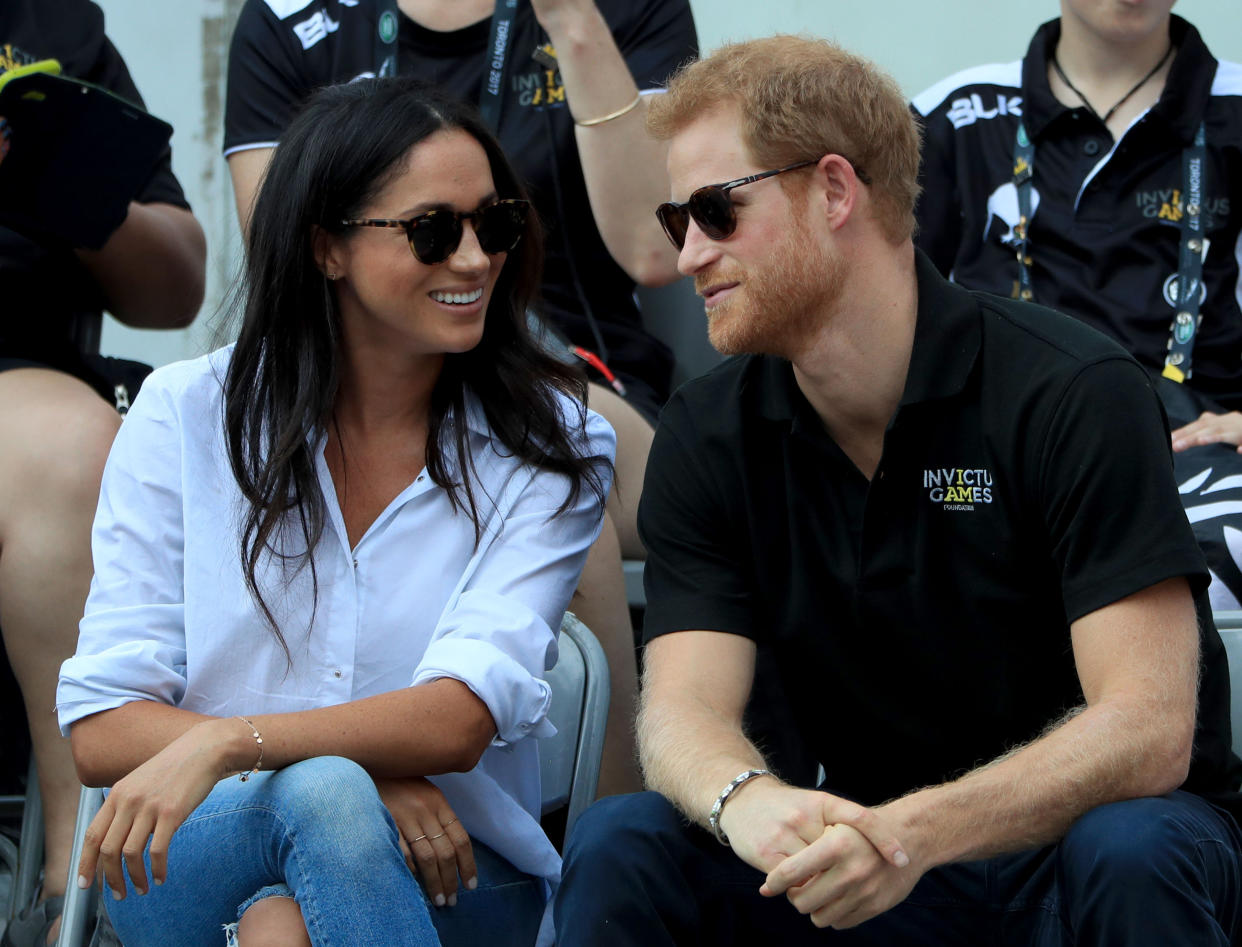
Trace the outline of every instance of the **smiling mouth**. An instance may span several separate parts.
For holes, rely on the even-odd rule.
[[[453,293],[437,291],[432,291],[429,295],[435,301],[442,303],[454,305],[465,305],[473,303],[479,300],[483,294],[483,289],[480,288],[473,291],[462,293]]]
[[[725,294],[739,285],[737,282],[720,282],[706,287],[698,292],[704,300],[706,306],[710,307]]]

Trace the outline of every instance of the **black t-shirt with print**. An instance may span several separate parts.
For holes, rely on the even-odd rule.
[[[524,179],[547,231],[547,256],[543,288],[543,309],[573,342],[596,352],[601,347],[583,310],[589,305],[611,368],[622,375],[642,379],[661,401],[667,396],[672,363],[670,350],[644,331],[633,295],[634,283],[609,255],[592,217],[563,86],[558,72],[532,56],[547,39],[528,4],[520,4],[511,31],[508,77],[499,136],[506,153]],[[255,146],[274,146],[300,104],[315,88],[375,73],[376,3],[364,0],[246,0],[231,45],[225,124],[225,154]],[[697,39],[686,0],[596,0],[640,90],[659,88],[678,65],[697,54]],[[449,33],[430,30],[400,16],[398,71],[434,81],[459,98],[477,105],[484,77],[491,18]]]
[[[917,327],[906,386],[873,478],[868,482],[834,442],[797,386],[789,363],[772,357],[740,357],[681,387],[665,408],[651,451],[638,517],[647,552],[645,637],[698,629],[745,635],[775,664],[801,738],[823,765],[831,789],[871,805],[957,776],[1034,737],[1082,700],[1068,626],[1084,615],[1170,577],[1185,576],[1201,602],[1208,576],[1173,482],[1167,426],[1147,374],[1113,342],[1065,315],[950,285],[920,253]],[[1202,633],[1203,670],[1194,762],[1185,788],[1224,799],[1239,785],[1239,762],[1231,755],[1228,672],[1224,648],[1209,618]],[[759,681],[752,703],[770,698],[772,685]]]
[[[71,324],[80,314],[101,312],[107,303],[97,283],[69,247],[0,228],[0,358],[20,358],[51,365],[84,376],[89,372],[68,340]],[[104,34],[104,15],[97,5],[87,0],[7,0],[0,4],[0,71],[47,59],[58,59],[64,74],[97,84],[136,104],[143,102],[119,53]],[[164,202],[188,208],[185,197],[172,171],[170,153],[167,149],[136,199],[143,203]],[[21,135],[15,132],[11,147],[22,148]]]

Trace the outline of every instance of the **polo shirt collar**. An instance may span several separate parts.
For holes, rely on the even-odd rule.
[[[1208,102],[1217,63],[1194,26],[1180,16],[1171,15],[1170,37],[1177,49],[1161,98],[1152,109],[1152,116],[1166,125],[1173,136],[1186,143],[1191,141],[1201,121]],[[1060,36],[1060,22],[1058,18],[1042,25],[1032,39],[1022,66],[1023,117],[1031,139],[1037,141],[1053,120],[1073,110],[1056,99],[1051,90],[1047,77],[1048,66]]]
[[[974,366],[981,345],[981,330],[978,304],[968,291],[944,279],[923,251],[916,251],[916,271],[918,294],[916,325],[910,364],[901,401],[901,406],[953,396],[963,390]]]
[[[918,294],[915,334],[910,365],[901,401],[901,406],[953,396],[965,387],[977,358],[981,342],[981,332],[978,305],[967,291],[945,280],[921,250],[915,250],[915,259]],[[757,395],[757,412],[767,420],[792,422],[806,411],[813,411],[798,386],[790,364],[786,359],[755,358],[753,381]]]

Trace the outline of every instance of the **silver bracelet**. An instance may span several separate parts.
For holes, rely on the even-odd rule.
[[[738,775],[725,787],[716,799],[708,817],[708,823],[716,839],[723,845],[728,847],[730,843],[727,837],[720,827],[720,817],[725,803],[734,792],[748,781],[759,776],[772,775],[768,769],[750,769]]]

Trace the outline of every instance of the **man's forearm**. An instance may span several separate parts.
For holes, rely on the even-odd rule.
[[[706,706],[697,706],[691,697],[676,702],[662,701],[658,707],[645,700],[638,714],[638,740],[645,785],[665,796],[691,821],[708,828],[708,815],[721,790],[740,773],[749,769],[766,768],[763,756],[735,725],[731,725]]]
[[[1061,837],[1078,816],[1099,805],[1130,798],[1162,794],[1176,788],[1185,778],[1191,736],[1184,727],[1168,726],[1156,708],[1114,703],[1078,709],[1056,723],[1044,736],[950,783],[920,790],[878,808],[899,826],[898,832],[925,868],[950,862],[978,859],[1048,844]]]

